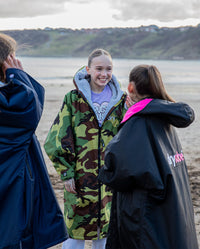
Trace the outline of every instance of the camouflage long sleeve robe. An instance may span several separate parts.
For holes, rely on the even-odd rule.
[[[74,77],[74,82],[76,89],[71,91],[65,96],[62,107],[55,120],[50,130],[45,143],[45,148],[46,152],[52,161],[55,168],[63,181],[72,178],[76,179],[75,180],[77,194],[73,194],[64,190],[64,215],[68,231],[70,237],[74,239],[91,240],[106,237],[110,215],[110,211],[112,194],[109,188],[99,182],[97,178],[100,169],[104,164],[104,154],[106,146],[117,132],[120,123],[126,110],[124,106],[126,95],[122,92],[116,79],[114,76],[109,84],[111,88],[113,95],[108,107],[106,116],[102,125],[100,126],[97,119],[91,101],[89,82],[85,79],[86,71],[84,68]]]

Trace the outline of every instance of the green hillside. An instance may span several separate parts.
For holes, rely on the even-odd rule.
[[[79,30],[63,29],[55,29],[47,28],[43,30],[25,30],[3,31],[16,39],[19,45],[18,55],[25,56],[42,56],[83,57],[87,56],[93,49],[101,47],[109,51],[113,57],[118,58],[149,59],[183,59],[196,60],[200,59],[200,24],[196,27],[162,28],[161,29],[154,25],[146,27],[142,26],[138,28],[118,28],[96,29],[85,29]]]

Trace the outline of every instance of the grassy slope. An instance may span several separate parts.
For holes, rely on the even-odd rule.
[[[157,29],[153,32],[148,32],[143,29],[125,28],[107,29],[75,30],[63,29],[41,30],[5,31],[18,41],[19,46],[18,55],[35,56],[61,56],[68,57],[73,56],[78,57],[87,56],[95,48],[101,47],[109,51],[114,58],[155,59],[171,59],[175,58],[194,59],[200,59],[200,27],[190,27],[184,31],[179,28],[167,29]]]

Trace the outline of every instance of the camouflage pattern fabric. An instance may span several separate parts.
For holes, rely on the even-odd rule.
[[[63,181],[71,178],[75,179],[77,194],[68,193],[64,188],[64,215],[69,235],[73,239],[89,240],[106,237],[110,216],[112,194],[109,188],[99,182],[97,178],[99,170],[104,164],[104,155],[106,146],[118,131],[118,127],[126,111],[124,104],[126,96],[124,93],[118,101],[109,111],[101,127],[99,125],[95,114],[93,110],[84,95],[77,89],[66,94],[62,107],[49,132],[44,146],[47,154],[52,161],[56,170]],[[97,231],[99,226],[100,232]]]

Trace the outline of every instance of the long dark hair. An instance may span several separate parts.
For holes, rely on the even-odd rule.
[[[152,65],[138,65],[132,69],[129,75],[129,82],[134,82],[136,89],[137,93],[142,96],[145,95],[150,97],[155,98],[166,100],[174,102],[173,98],[168,95],[164,86],[161,75],[159,71],[156,66]]]

